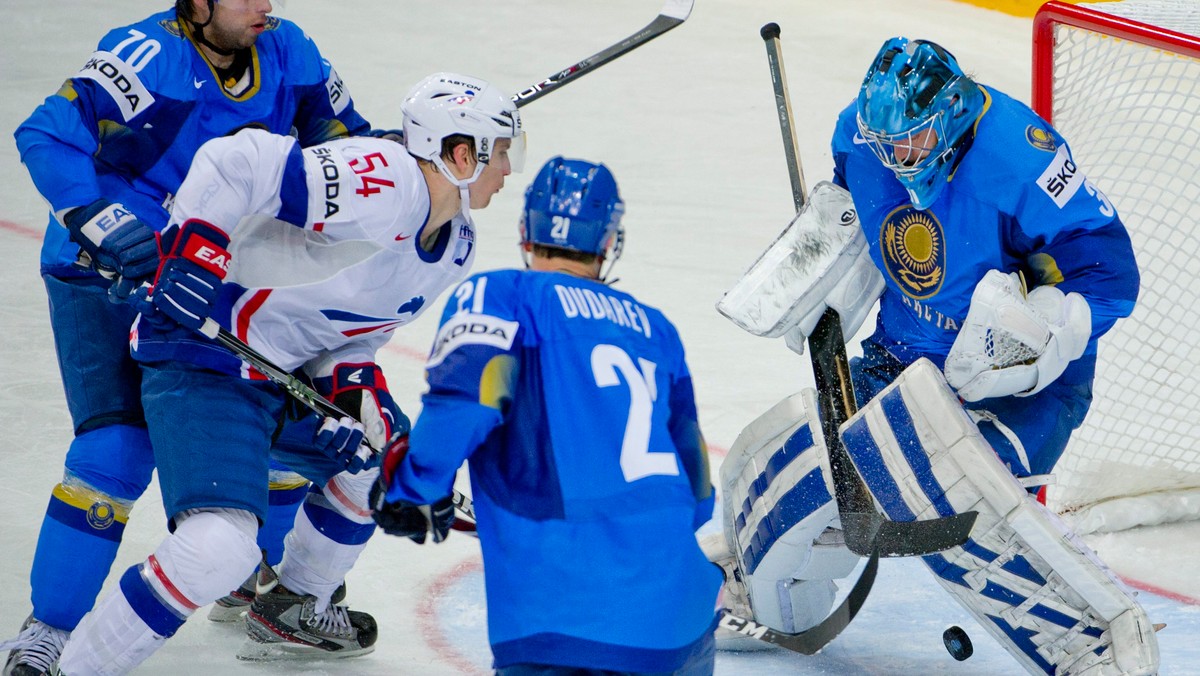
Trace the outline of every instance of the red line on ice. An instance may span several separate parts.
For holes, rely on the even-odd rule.
[[[1127,577],[1121,576],[1121,579],[1131,586],[1172,600],[1191,605],[1200,605],[1200,599],[1196,598],[1145,582]]]
[[[0,230],[11,232],[33,239],[41,239],[43,235],[42,229],[37,229],[10,221],[0,219]]]
[[[458,651],[452,643],[448,640],[437,612],[437,603],[448,589],[459,582],[468,575],[482,571],[482,561],[477,557],[473,557],[458,564],[447,574],[439,576],[426,590],[424,597],[419,604],[417,611],[422,636],[427,645],[431,647],[438,656],[463,674],[486,674],[491,672],[482,670]]]

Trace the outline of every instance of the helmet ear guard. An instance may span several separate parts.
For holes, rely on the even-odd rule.
[[[523,252],[533,244],[599,256],[607,261],[607,269],[599,277],[602,281],[622,252],[624,241],[624,231],[621,221],[625,211],[615,178],[606,165],[556,156],[546,162],[526,191],[520,226],[520,235]]]
[[[509,139],[513,142],[506,152],[513,171],[521,171],[524,157],[524,133],[519,112],[510,98],[485,81],[460,74],[441,72],[426,77],[410,90],[401,105],[405,143],[409,153],[416,157],[433,163],[446,178],[461,188],[475,181],[485,165],[495,159],[497,140]],[[442,158],[443,140],[454,135],[468,136],[473,142],[473,150],[478,161],[472,176],[462,179],[455,176]]]
[[[857,120],[860,134],[883,164],[892,170],[909,193],[914,205],[920,209],[927,209],[940,194],[958,160],[958,151],[967,145],[973,126],[985,108],[986,98],[981,88],[964,74],[953,55],[936,43],[897,37],[885,42],[866,73],[857,102]]]

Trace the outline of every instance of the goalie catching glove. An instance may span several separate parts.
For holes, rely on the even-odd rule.
[[[447,496],[430,505],[418,505],[401,500],[393,502],[387,502],[387,493],[397,469],[408,452],[408,438],[407,434],[389,447],[382,460],[380,474],[370,491],[369,504],[373,511],[373,517],[380,528],[390,535],[407,537],[418,544],[424,544],[428,533],[432,534],[433,543],[439,543],[445,540],[455,520],[454,506],[452,496]]]
[[[992,270],[987,273],[974,290],[966,319],[946,359],[944,371],[947,380],[965,401],[973,402],[988,398],[1013,395],[1028,396],[1041,391],[1061,375],[1069,363],[1082,355],[1090,339],[1092,328],[1090,306],[1079,293],[1064,294],[1054,286],[1039,286],[1026,295],[1019,275]]]
[[[373,363],[343,363],[335,366],[331,375],[313,379],[316,390],[350,415],[342,418],[326,417],[316,434],[314,444],[319,450],[341,462],[350,473],[355,473],[372,464],[376,458],[370,448],[389,450],[409,434],[410,422],[391,396],[384,376],[378,365]],[[370,446],[364,445],[364,439]]]

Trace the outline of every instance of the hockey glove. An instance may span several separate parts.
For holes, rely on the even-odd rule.
[[[431,532],[434,544],[445,540],[455,521],[455,515],[452,497],[448,496],[430,505],[418,505],[404,501],[388,502],[386,496],[396,472],[408,451],[408,437],[406,433],[389,447],[382,460],[380,474],[369,493],[369,505],[373,510],[373,517],[380,528],[390,535],[407,537],[419,544],[425,543],[427,533]]]
[[[231,240],[221,229],[203,221],[192,219],[181,226],[165,230],[160,241],[163,257],[153,288],[139,290],[137,294],[149,302],[135,302],[135,306],[153,323],[162,323],[152,315],[159,313],[192,330],[198,330],[212,313],[230,261],[230,255],[227,248]],[[153,313],[147,313],[148,305],[153,307]]]
[[[351,474],[375,463],[374,454],[363,444],[364,438],[374,449],[384,449],[409,433],[410,422],[391,396],[385,379],[378,365],[371,363],[344,363],[336,366],[331,376],[315,378],[314,384],[318,392],[328,397],[333,403],[351,416],[342,418],[326,417],[317,433],[313,443],[319,450],[341,462]]]
[[[1069,362],[1081,356],[1090,338],[1091,330],[1090,308],[1080,293],[1065,294],[1051,286],[1038,287],[1026,295],[1023,283],[1018,275],[991,270],[979,283],[973,293],[968,314],[945,361],[944,371],[947,380],[963,400],[973,402],[988,398],[1007,396],[1028,396],[1039,392],[1061,375]]]
[[[447,496],[430,505],[415,505],[405,501],[385,502],[373,512],[373,518],[382,530],[391,535],[407,537],[418,544],[424,544],[428,533],[432,534],[432,543],[441,543],[446,539],[455,519],[454,505],[451,497]],[[380,496],[386,495],[386,490],[380,490],[378,481],[376,487],[371,490],[374,498],[378,489]]]
[[[90,204],[70,211],[63,218],[72,240],[80,246],[90,259],[92,269],[114,282],[109,291],[111,299],[115,302],[125,301],[135,289],[152,278],[159,264],[159,251],[154,231],[121,204],[99,199]]]

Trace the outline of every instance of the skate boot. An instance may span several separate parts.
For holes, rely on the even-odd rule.
[[[215,602],[207,615],[208,620],[216,622],[233,622],[241,619],[255,598],[255,590],[256,574],[251,574],[239,587]]]
[[[239,659],[255,661],[326,658],[343,658],[368,654],[373,651],[378,634],[376,622],[372,616],[364,612],[352,611],[331,601],[323,611],[317,612],[316,596],[295,593],[280,584],[274,571],[264,564],[259,571],[256,595],[246,615],[247,640],[237,655]]]
[[[31,614],[24,622],[17,638],[0,644],[0,650],[11,650],[3,670],[4,676],[52,676],[58,673],[56,664],[70,633],[44,624],[34,619]]]
[[[208,614],[208,620],[221,623],[240,621],[248,610],[256,595],[256,574],[251,575],[240,587],[214,603]],[[346,595],[346,586],[344,582],[333,592],[331,603],[336,604],[341,603]]]

